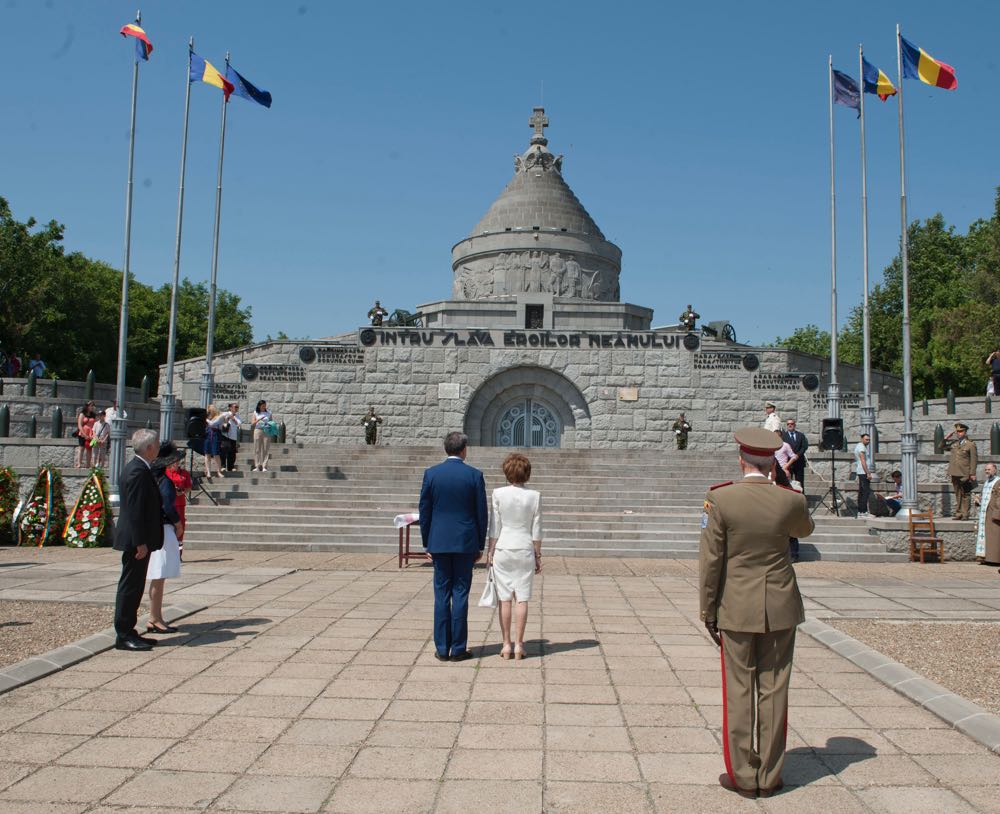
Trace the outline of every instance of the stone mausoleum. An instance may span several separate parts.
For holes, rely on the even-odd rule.
[[[549,150],[544,109],[536,108],[529,122],[533,132],[527,149],[515,157],[513,178],[471,232],[452,248],[451,299],[418,304],[421,327],[363,327],[351,333],[320,340],[270,341],[215,355],[215,403],[238,401],[249,411],[261,397],[286,425],[289,440],[318,444],[362,444],[361,418],[372,405],[383,418],[380,441],[393,445],[433,444],[450,429],[463,428],[473,444],[490,446],[604,448],[673,446],[672,424],[682,410],[694,427],[690,447],[717,448],[730,445],[733,427],[762,421],[764,400],[774,400],[782,416],[795,416],[803,430],[816,433],[827,408],[828,362],[805,354],[738,344],[726,331],[671,325],[654,329],[652,308],[622,301],[622,250],[607,239],[565,181],[563,157]],[[862,371],[847,365],[837,368],[846,429],[857,428]],[[176,364],[174,389],[186,406],[196,406],[204,359],[196,358]],[[892,376],[873,374],[873,391],[878,407],[899,408],[902,383]]]

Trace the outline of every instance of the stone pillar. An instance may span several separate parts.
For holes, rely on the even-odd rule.
[[[108,461],[108,472],[111,504],[117,509],[120,504],[120,478],[125,466],[125,452],[127,432],[127,420],[121,416],[123,405],[119,404],[117,414],[111,423],[109,460]]]
[[[906,517],[912,512],[918,510],[917,497],[917,461],[918,437],[915,432],[903,432],[901,436],[901,469],[903,481],[903,490],[899,517]]]
[[[174,395],[171,391],[170,393],[165,393],[160,396],[160,416],[159,433],[161,441],[172,441],[173,420],[176,400]]]
[[[876,409],[870,405],[860,407],[860,412],[861,434],[867,434],[871,436],[874,450],[874,444],[876,424]]]
[[[205,409],[212,403],[214,387],[214,373],[210,370],[204,370],[199,387],[200,397],[200,406]]]

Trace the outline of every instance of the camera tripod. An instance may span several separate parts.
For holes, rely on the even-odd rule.
[[[823,505],[830,509],[838,517],[840,517],[839,505],[842,501],[846,507],[846,503],[841,492],[837,486],[835,466],[835,450],[830,448],[831,476],[830,485],[809,514],[813,514],[819,506]],[[829,503],[824,502],[829,498]]]
[[[213,505],[218,506],[218,502],[211,493],[206,490],[202,483],[200,478],[195,473],[193,463],[194,449],[191,445],[193,439],[188,441],[189,455],[189,472],[191,476],[193,486],[197,487],[211,502]]]

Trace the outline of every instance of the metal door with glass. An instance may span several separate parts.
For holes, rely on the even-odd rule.
[[[560,430],[558,420],[551,410],[544,405],[530,399],[512,405],[502,414],[497,425],[496,446],[533,447],[546,447],[553,448],[559,446]]]

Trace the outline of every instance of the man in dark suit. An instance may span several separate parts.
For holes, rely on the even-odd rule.
[[[808,439],[805,434],[797,430],[795,419],[787,419],[786,428],[781,434],[782,439],[790,445],[797,458],[790,466],[792,477],[804,488],[804,475],[806,460],[805,454],[809,446]]]
[[[161,497],[156,481],[150,469],[151,462],[156,458],[159,447],[157,432],[141,428],[132,435],[132,445],[136,456],[127,465],[122,473],[120,489],[120,507],[113,548],[122,552],[122,571],[117,591],[114,624],[116,635],[116,650],[147,651],[156,643],[152,640],[140,637],[135,628],[139,609],[144,591],[150,552],[163,548],[163,525]]]
[[[467,622],[469,590],[471,586],[473,565],[482,558],[488,529],[488,515],[484,476],[481,471],[465,464],[468,441],[466,434],[450,431],[443,444],[448,457],[445,462],[425,470],[419,501],[419,521],[423,544],[433,560],[435,601],[434,622],[435,657],[441,661],[463,661],[473,656],[467,649],[468,627]]]

